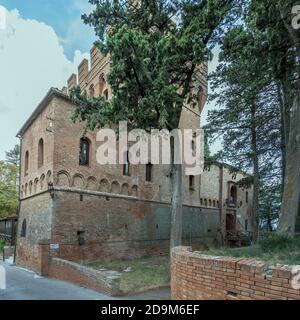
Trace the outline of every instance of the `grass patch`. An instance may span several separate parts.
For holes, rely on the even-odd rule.
[[[262,261],[269,265],[279,264],[300,265],[300,239],[295,237],[295,239],[283,236],[275,235],[275,234],[268,238],[264,240],[258,245],[253,246],[249,247],[237,248],[230,248],[226,247],[218,248],[211,248],[201,252],[206,254],[218,256],[230,256],[238,258],[254,258]]]
[[[152,257],[132,260],[130,261],[124,261],[120,260],[104,263],[95,263],[89,264],[89,266],[98,270],[107,269],[105,270],[119,271],[122,275],[121,280],[121,284],[120,288],[122,292],[127,293],[136,293],[145,291],[161,287],[169,286],[170,282],[170,271],[169,256],[165,257]],[[124,271],[129,268],[133,271],[127,272]]]

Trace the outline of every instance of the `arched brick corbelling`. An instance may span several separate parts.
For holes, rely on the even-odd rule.
[[[26,182],[25,187],[25,196],[27,196],[28,190],[28,184]]]
[[[139,186],[135,185],[133,187],[132,185],[131,191],[131,195],[135,197],[139,196],[138,195],[138,187]]]
[[[121,188],[121,194],[124,195],[129,195],[130,193],[130,186],[126,183],[124,183]]]
[[[32,191],[33,183],[31,180],[29,183],[29,195],[31,195],[33,190]]]
[[[24,196],[24,185],[22,185],[21,190],[20,197],[23,198]]]
[[[111,193],[117,194],[121,194],[120,193],[121,190],[119,182],[117,181],[113,181],[111,185]]]
[[[96,177],[92,176],[90,176],[89,178],[88,176],[86,187],[87,189],[97,191],[97,181]]]
[[[57,173],[57,176],[55,184],[59,186],[63,186],[70,187],[70,183],[71,179],[69,173],[67,171],[63,170],[62,170]],[[61,185],[60,180],[62,177],[67,178],[67,185],[62,184]]]
[[[45,189],[45,176],[43,173],[40,178],[40,189],[41,191]]]
[[[72,181],[72,187],[84,188],[84,187],[86,184],[84,176],[80,174],[77,173],[73,176]],[[80,184],[81,185],[75,185],[75,181],[77,181],[77,180],[81,181]]]
[[[108,180],[106,179],[102,179],[99,184],[99,191],[102,192],[109,193],[110,191],[110,184]]]
[[[37,177],[34,181],[34,193],[36,193],[40,190],[38,190],[39,179]]]
[[[47,181],[47,183],[51,182],[52,174],[53,173],[49,170],[47,173],[46,177]]]

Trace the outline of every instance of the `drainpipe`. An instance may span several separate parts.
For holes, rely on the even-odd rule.
[[[220,219],[220,224],[222,239],[222,245],[224,245],[225,236],[225,232],[224,217],[223,197],[223,191],[224,173],[224,168],[222,164],[220,164],[219,171],[219,201]]]
[[[22,138],[19,134],[19,136],[17,136],[20,140],[20,150],[19,167],[19,176],[18,178],[19,182],[18,191],[19,203],[17,213],[17,221],[15,235],[15,242],[14,255],[14,259],[13,263],[15,264],[16,260],[16,250],[17,246],[18,230],[19,223],[20,209],[21,203],[20,199],[21,185],[21,166],[22,160],[21,162],[22,152]]]

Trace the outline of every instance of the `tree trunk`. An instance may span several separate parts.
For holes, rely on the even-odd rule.
[[[171,249],[182,244],[182,204],[183,200],[182,189],[182,164],[173,164],[171,182],[172,180],[172,200],[171,204],[172,206],[171,211],[172,209],[171,216],[171,223],[170,244],[170,249]]]
[[[282,205],[281,208],[280,219],[278,231],[279,234],[284,234],[290,236],[294,236],[295,230],[296,219],[298,212],[300,193],[300,124],[300,88],[298,88],[292,110],[290,116],[290,128],[289,141],[287,147],[287,151],[284,188]]]
[[[177,161],[174,159],[180,159],[179,154],[181,152],[180,148],[176,148],[175,143],[175,139],[171,139],[170,143],[171,145],[171,188],[172,192],[171,207],[171,219],[170,242],[170,254],[173,247],[182,246],[182,206],[183,202],[182,187],[182,164],[176,164]]]
[[[283,197],[279,222],[278,233],[289,236],[295,236],[295,226],[298,213],[300,194],[300,167],[299,163],[300,159],[300,84],[300,67],[299,63],[300,55],[300,49],[299,42],[300,40],[299,31],[292,28],[289,17],[292,15],[286,15],[284,11],[285,7],[284,5],[279,7],[280,13],[286,28],[290,37],[294,43],[297,53],[296,60],[297,70],[295,71],[298,79],[294,96],[294,102],[289,114],[290,127],[286,153],[286,162],[285,177]]]
[[[255,244],[259,242],[259,217],[258,212],[259,190],[260,186],[259,169],[259,161],[258,157],[257,140],[257,136],[255,119],[256,115],[256,107],[254,104],[251,108],[252,118],[251,136],[252,136],[251,142],[252,146],[253,160],[253,177],[254,181],[253,186],[253,212],[252,217],[253,235],[253,239]]]
[[[283,194],[283,187],[285,179],[286,161],[286,148],[289,140],[290,120],[289,116],[291,107],[290,94],[290,90],[287,79],[285,74],[280,80],[280,85],[278,96],[279,94],[281,117],[281,141],[282,163],[282,196]]]

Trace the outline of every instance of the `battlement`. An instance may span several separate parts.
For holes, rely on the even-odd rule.
[[[93,46],[90,52],[90,63],[87,59],[83,59],[79,65],[77,74],[72,74],[67,82],[67,93],[70,93],[71,89],[78,85],[81,89],[86,91],[90,97],[95,97],[103,96],[107,100],[112,97],[112,90],[107,81],[107,76],[109,72],[110,65],[109,63],[110,59],[109,55],[104,56],[96,46]],[[206,62],[197,68],[196,86],[192,90],[198,97],[198,108],[199,115],[201,114],[205,105],[207,98],[207,87],[208,67],[208,63]]]
[[[103,96],[107,99],[109,99],[112,93],[109,85],[107,82],[107,75],[109,71],[109,57],[102,55],[99,49],[94,46],[90,51],[90,63],[87,59],[83,59],[79,65],[77,74],[72,74],[67,82],[67,90],[70,94],[71,89],[78,85],[81,89],[86,91],[90,96]]]

